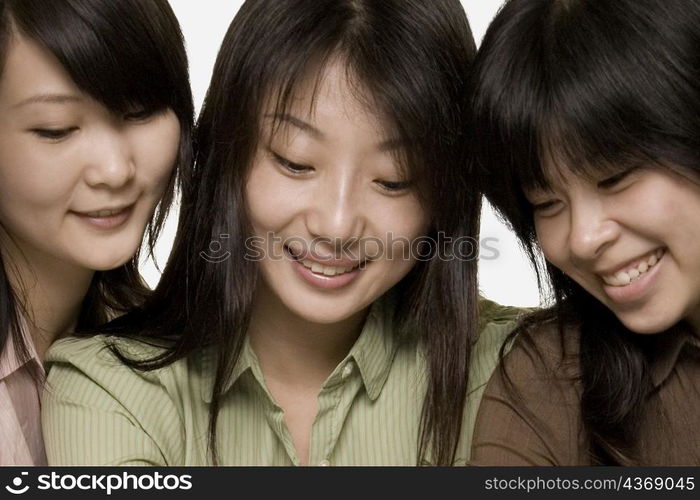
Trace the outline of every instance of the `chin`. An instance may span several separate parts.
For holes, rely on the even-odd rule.
[[[350,316],[341,316],[334,314],[313,313],[305,314],[298,312],[297,315],[307,321],[314,324],[325,325],[330,325],[335,324],[347,319]]]
[[[132,253],[124,254],[102,255],[97,258],[82,261],[83,267],[97,271],[107,271],[115,269],[122,266],[131,259],[135,252],[130,252]]]
[[[629,320],[623,318],[619,318],[623,325],[633,332],[638,334],[647,335],[657,334],[669,329],[677,323],[677,321],[665,320],[657,316],[653,316],[648,318],[636,318]]]
[[[307,304],[304,308],[288,307],[292,313],[298,317],[310,323],[322,325],[330,325],[339,323],[352,317],[357,311],[340,311],[331,309],[327,306],[323,307],[308,307],[313,304]]]
[[[128,262],[136,253],[139,248],[140,241],[133,238],[122,238],[115,238],[113,242],[105,241],[99,241],[98,244],[81,246],[80,254],[76,254],[76,261],[81,263],[83,267],[97,271],[106,271],[117,268]]]

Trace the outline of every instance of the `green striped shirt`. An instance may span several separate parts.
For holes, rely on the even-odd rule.
[[[210,349],[152,372],[139,372],[122,365],[104,345],[115,342],[133,356],[152,356],[158,349],[135,341],[97,336],[85,339],[66,339],[55,343],[47,357],[49,374],[43,400],[43,429],[49,463],[59,465],[204,465],[211,463],[208,447],[208,413],[214,374],[214,352]],[[325,382],[318,396],[319,410],[312,427],[309,451],[309,465],[415,465],[417,461],[420,414],[426,387],[426,363],[421,351],[415,344],[395,342],[387,308],[375,304],[355,345]],[[267,390],[259,363],[250,345],[246,345],[222,400],[217,430],[220,464],[225,465],[299,465],[299,460],[284,421],[284,413]],[[483,300],[481,304],[481,335],[474,351],[469,387],[456,463],[465,464],[469,458],[473,426],[481,395],[497,361],[500,346],[514,324],[518,311]]]

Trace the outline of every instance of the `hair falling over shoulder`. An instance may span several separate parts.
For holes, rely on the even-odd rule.
[[[573,174],[588,175],[630,162],[643,161],[696,176],[700,175],[700,48],[700,3],[676,0],[507,0],[485,35],[472,75],[472,149],[485,195],[510,224],[536,267],[541,290],[550,283],[556,306],[531,317],[514,334],[534,335],[541,322],[556,319],[562,336],[567,328],[580,328],[580,360],[583,389],[581,407],[583,421],[590,440],[592,457],[599,463],[634,464],[636,435],[643,413],[643,402],[652,389],[643,337],[624,328],[615,315],[554,266],[541,264],[532,210],[523,189],[548,186],[546,161],[554,157],[562,159]]]
[[[182,178],[188,177],[192,155],[193,103],[189,84],[187,58],[179,23],[166,0],[141,1],[137,0],[63,0],[59,2],[47,2],[43,0],[0,0],[0,78],[2,78],[2,65],[11,38],[16,32],[29,37],[48,50],[62,65],[79,88],[113,112],[120,113],[135,106],[151,111],[171,108],[178,117],[181,126],[180,149],[176,167],[147,230],[147,246],[150,253],[174,198],[175,184]],[[114,317],[142,304],[150,292],[138,272],[139,252],[130,261],[116,269],[96,272],[82,306],[77,326],[78,331],[92,329]],[[23,290],[13,290],[8,275],[14,264],[0,255],[0,350],[10,338],[19,356],[28,360],[29,350],[22,336],[18,314],[25,314],[28,306],[22,302]]]
[[[210,448],[216,462],[216,424],[224,387],[244,344],[257,278],[256,264],[245,258],[245,240],[252,232],[245,210],[243,189],[259,140],[260,117],[265,103],[273,102],[277,110],[286,110],[300,81],[311,72],[320,72],[333,57],[340,57],[357,83],[371,96],[375,108],[406,144],[403,166],[411,170],[431,216],[430,231],[456,238],[478,236],[481,198],[471,179],[466,144],[467,83],[475,48],[465,13],[458,0],[391,0],[379,2],[364,0],[261,0],[244,2],[225,36],[197,128],[195,168],[191,177],[184,179],[182,207],[172,255],[153,298],[141,312],[130,316],[112,329],[174,338],[171,349],[147,363],[128,362],[143,369],[155,369],[187,356],[205,346],[217,345],[218,360],[210,414]],[[422,343],[429,359],[428,389],[424,400],[418,457],[440,465],[452,464],[458,443],[466,393],[471,347],[478,336],[476,262],[433,258],[419,264],[396,288],[401,297],[396,315],[396,334],[414,337]],[[231,257],[214,265],[198,256],[223,234],[229,235],[222,244]]]

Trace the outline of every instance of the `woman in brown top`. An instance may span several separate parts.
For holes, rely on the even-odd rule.
[[[599,464],[648,465],[700,464],[700,340],[700,36],[700,4],[699,0],[509,0],[497,16],[484,39],[474,70],[474,152],[487,196],[513,227],[541,273],[543,286],[548,280],[556,306],[529,316],[520,327],[512,349],[489,384],[477,419],[472,456],[473,463],[483,465],[576,465]],[[547,262],[538,260],[541,251]]]

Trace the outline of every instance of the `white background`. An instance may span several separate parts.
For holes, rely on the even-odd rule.
[[[180,22],[185,37],[190,63],[190,75],[196,109],[199,110],[208,86],[217,52],[228,26],[243,2],[238,0],[169,0]],[[489,248],[496,248],[499,254],[498,258],[487,260],[482,259],[480,263],[480,289],[486,297],[504,304],[527,306],[539,305],[539,298],[535,278],[528,261],[519,248],[513,235],[496,217],[490,207],[485,207],[482,217],[482,238],[497,238],[488,244]],[[501,0],[461,0],[469,19],[474,36],[478,45],[488,26],[501,4]],[[167,222],[156,248],[156,260],[161,268],[165,265],[175,233],[177,214],[175,209]],[[160,275],[153,262],[147,259],[142,266],[142,273],[152,287],[156,284]]]

